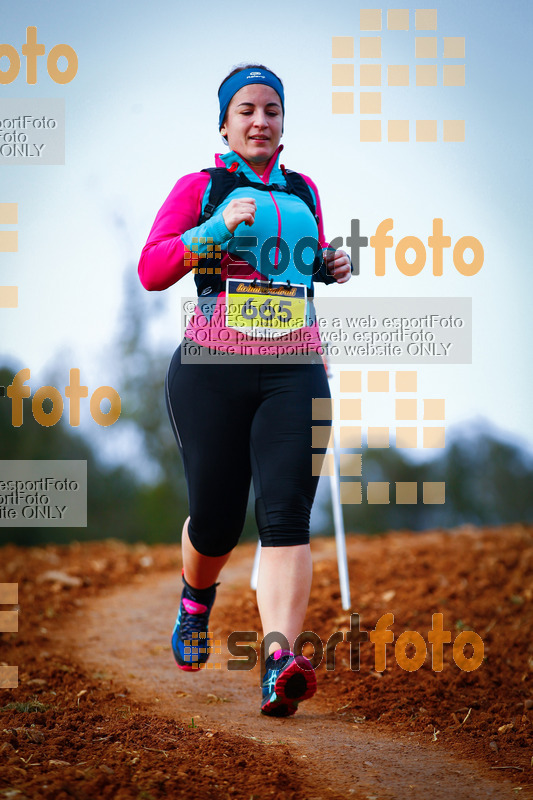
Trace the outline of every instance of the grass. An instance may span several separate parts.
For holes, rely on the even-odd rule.
[[[22,713],[27,713],[44,712],[51,706],[47,706],[36,699],[35,699],[24,702],[11,702],[0,708],[0,711],[6,711],[13,710]]]

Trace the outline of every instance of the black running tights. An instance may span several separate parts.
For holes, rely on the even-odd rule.
[[[312,398],[330,398],[329,386],[323,363],[319,356],[314,363],[275,364],[220,363],[203,364],[181,363],[181,344],[174,354],[167,374],[165,390],[170,421],[183,459],[188,491],[190,513],[189,536],[195,549],[205,556],[221,556],[232,550],[237,543],[243,529],[251,481],[254,485],[256,518],[262,547],[308,544],[310,515],[318,481],[316,460],[312,467],[312,456],[326,453],[325,449],[312,449],[312,426],[331,426],[330,420],[312,420]]]

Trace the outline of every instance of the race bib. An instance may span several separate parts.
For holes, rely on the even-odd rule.
[[[284,336],[307,325],[307,293],[305,285],[299,284],[278,283],[266,281],[245,281],[229,278],[226,283],[226,325],[235,329],[248,336],[269,338]]]

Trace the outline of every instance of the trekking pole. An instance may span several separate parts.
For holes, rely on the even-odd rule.
[[[340,498],[340,482],[339,478],[340,467],[339,449],[335,425],[333,425],[332,433],[333,443],[333,470],[330,476],[330,483],[335,534],[338,567],[342,606],[343,610],[351,609],[351,603],[344,523]],[[324,358],[327,376],[331,383],[333,373],[328,359]]]
[[[339,458],[337,438],[334,425],[333,427],[333,472],[330,478],[330,482],[337,557],[342,606],[343,610],[350,610],[351,604],[344,524],[340,501]],[[258,542],[256,549],[252,571],[250,585],[253,590],[257,590],[257,585],[261,548],[260,542]],[[324,358],[327,376],[330,381],[333,376],[329,362]]]

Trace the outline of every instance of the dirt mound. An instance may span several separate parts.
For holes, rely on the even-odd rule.
[[[377,649],[371,641],[361,641],[359,653],[345,641],[336,645],[334,669],[327,671],[324,659],[317,669],[319,692],[289,720],[273,720],[259,715],[259,665],[248,671],[227,671],[227,649],[217,658],[222,668],[190,676],[174,667],[168,640],[180,593],[178,547],[127,547],[119,542],[25,549],[8,546],[1,549],[0,582],[19,583],[19,633],[1,633],[2,663],[19,666],[19,688],[0,691],[0,797],[57,798],[239,798],[402,798],[414,794],[444,798],[531,797],[532,763],[533,580],[533,527],[514,525],[496,529],[393,533],[377,538],[349,537],[348,550],[353,614],[358,613],[361,632],[372,632],[382,615],[392,614],[394,642],[386,645],[386,669],[375,662]],[[254,593],[248,586],[254,546],[239,546],[223,572],[211,628],[224,644],[233,630],[261,631]],[[347,632],[357,619],[341,609],[333,539],[313,540],[314,578],[306,626],[324,645],[336,631]],[[444,645],[442,671],[434,670],[428,633],[438,612],[452,641]],[[464,657],[475,659],[481,651],[472,631],[483,641],[484,659],[476,670],[460,669],[462,648],[452,646],[461,633],[475,642],[464,647]],[[403,631],[417,631],[416,644],[394,647]]]

